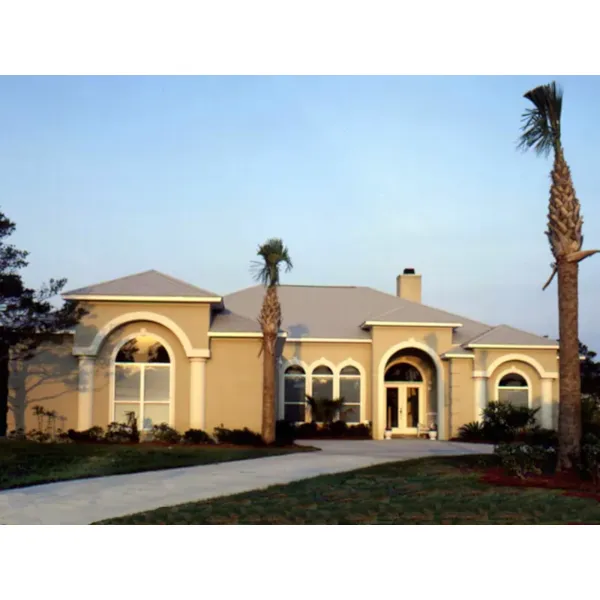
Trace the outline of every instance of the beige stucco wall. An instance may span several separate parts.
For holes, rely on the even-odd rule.
[[[41,405],[47,410],[55,410],[62,419],[57,420],[56,426],[64,430],[77,427],[77,415],[78,361],[72,354],[73,336],[60,336],[60,344],[46,343],[38,348],[33,358],[27,361],[13,361],[10,365],[8,431],[21,427],[28,431],[38,427],[37,419],[32,412],[32,406]]]
[[[474,365],[475,370],[486,370],[498,359],[507,357],[509,355],[524,355],[539,363],[546,372],[553,373],[558,372],[557,350],[553,349],[520,349],[516,348],[512,349],[484,349],[478,348],[474,350]]]
[[[465,424],[476,420],[477,416],[477,411],[475,405],[475,398],[474,383],[472,375],[473,369],[473,360],[468,358],[461,358],[447,360],[447,367],[449,375],[448,382],[450,404],[449,415],[449,427],[450,437],[456,436],[460,427]]]
[[[89,312],[82,320],[76,329],[75,340],[75,345],[81,347],[89,346],[98,332],[111,321],[126,314],[140,312],[149,312],[158,314],[169,319],[185,332],[194,348],[203,349],[208,348],[208,332],[210,324],[210,304],[180,303],[100,302],[83,304]]]
[[[206,430],[210,433],[221,424],[227,428],[240,428],[247,427],[253,431],[260,432],[262,427],[262,366],[263,356],[259,356],[261,340],[256,338],[212,338],[211,343],[211,358],[207,361],[206,370]]]

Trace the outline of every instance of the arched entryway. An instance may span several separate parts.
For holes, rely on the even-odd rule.
[[[417,434],[418,426],[426,421],[427,405],[425,376],[417,366],[408,362],[404,357],[400,357],[388,364],[384,376],[386,400],[386,429],[391,429],[394,434]]]
[[[392,430],[392,434],[407,435],[416,435],[420,428],[437,427],[440,439],[445,439],[445,431],[443,415],[444,396],[443,368],[439,358],[435,352],[426,346],[417,342],[409,344],[400,344],[389,349],[382,357],[379,364],[377,403],[374,412],[374,438],[382,439],[384,430],[388,428]]]

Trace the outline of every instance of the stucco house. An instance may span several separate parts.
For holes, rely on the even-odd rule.
[[[282,285],[279,290],[283,313],[278,362],[278,418],[301,422],[309,418],[304,395],[346,398],[344,419],[349,423],[371,422],[374,439],[382,439],[387,426],[396,434],[415,435],[419,424],[436,424],[440,440],[454,436],[461,425],[478,419],[489,401],[502,400],[539,408],[539,423],[546,427],[556,426],[558,394],[558,342],[504,325],[492,326],[424,305],[421,301],[421,276],[406,268],[396,279],[396,295],[364,287]],[[89,312],[74,332],[60,333],[60,343],[43,346],[31,361],[14,365],[11,377],[11,426],[31,428],[36,426],[30,407],[37,404],[56,410],[62,419],[60,427],[80,429],[124,420],[125,413],[133,409],[144,429],[165,421],[181,431],[194,427],[211,432],[215,426],[246,427],[260,432],[262,404],[261,335],[257,320],[265,289],[258,285],[223,297],[153,270],[67,292],[63,298],[83,301]]]

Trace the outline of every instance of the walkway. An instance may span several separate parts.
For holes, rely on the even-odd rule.
[[[386,462],[429,456],[489,453],[493,448],[480,445],[420,440],[358,441],[332,441],[304,442],[322,448],[321,452],[295,454],[200,466],[47,484],[0,492],[0,524],[86,524],[105,519],[177,504],[239,493],[325,474],[343,472]]]

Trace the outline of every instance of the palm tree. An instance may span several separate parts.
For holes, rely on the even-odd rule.
[[[581,394],[578,325],[578,263],[599,250],[583,251],[582,218],[569,167],[565,159],[561,138],[561,116],[563,93],[554,81],[528,92],[523,96],[534,105],[522,115],[523,124],[519,147],[525,150],[533,148],[538,155],[548,156],[552,150],[554,157],[551,179],[547,229],[546,233],[554,259],[551,275],[543,287],[547,288],[554,276],[558,274],[559,333],[559,384],[560,388],[558,433],[559,439],[558,467],[561,471],[574,468],[573,460],[579,457],[581,432]]]
[[[285,267],[286,272],[290,271],[293,265],[288,250],[284,245],[281,239],[271,238],[259,247],[257,253],[260,259],[252,263],[255,279],[265,286],[266,290],[260,315],[258,321],[261,327],[263,336],[261,351],[263,355],[263,404],[262,435],[266,443],[272,443],[275,439],[275,407],[276,345],[282,319],[282,313],[277,290],[280,280],[280,271],[281,265]]]

